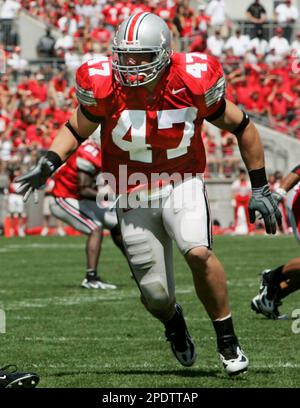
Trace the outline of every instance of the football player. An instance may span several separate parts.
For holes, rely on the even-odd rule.
[[[249,217],[248,208],[249,202],[251,198],[251,187],[250,183],[247,179],[247,172],[243,169],[239,169],[239,177],[233,182],[231,186],[232,196],[232,203],[234,210],[234,232],[238,234],[247,234],[251,231],[251,227]]]
[[[101,123],[101,141],[103,169],[114,180],[118,196],[117,212],[128,261],[140,291],[142,301],[147,310],[164,325],[166,337],[170,343],[173,354],[183,366],[192,366],[196,359],[195,345],[187,329],[181,306],[176,302],[172,258],[172,240],[175,241],[191,270],[197,295],[204,305],[216,332],[218,352],[226,372],[231,375],[247,371],[248,359],[242,350],[235,332],[228,301],[224,269],[212,250],[211,220],[203,175],[206,163],[205,152],[201,136],[201,127],[204,119],[237,136],[242,156],[249,173],[253,193],[249,204],[250,222],[255,222],[255,211],[262,213],[267,233],[275,233],[281,216],[269,190],[265,172],[263,147],[257,130],[246,114],[225,98],[225,80],[220,63],[213,57],[198,53],[174,53],[171,48],[171,36],[169,28],[161,18],[149,12],[142,12],[131,16],[120,25],[114,39],[112,59],[104,57],[86,62],[77,71],[76,84],[79,106],[57,136],[46,155],[33,170],[20,178],[25,199],[51,175]]]
[[[37,385],[39,381],[39,377],[36,373],[28,372],[18,372],[16,366],[12,365],[8,365],[0,369],[0,388],[33,388]]]
[[[19,168],[16,168],[11,171],[10,176],[10,182],[8,190],[9,190],[8,201],[8,211],[10,215],[11,226],[10,235],[12,236],[17,235],[21,237],[25,237],[25,233],[26,215],[25,211],[24,202],[22,198],[22,195],[18,193],[17,188],[18,190],[18,183],[15,182],[16,179],[21,173]]]
[[[52,191],[53,198],[50,205],[51,213],[57,218],[71,226],[78,231],[88,236],[86,244],[87,267],[86,276],[80,286],[90,289],[115,289],[116,286],[105,282],[98,276],[97,269],[101,248],[103,233],[103,228],[109,229],[114,242],[122,249],[122,242],[116,214],[116,211],[111,211],[107,208],[101,208],[96,204],[97,190],[95,180],[96,176],[101,170],[101,151],[99,146],[92,140],[87,140],[81,145],[73,156],[58,170],[54,176],[54,187]]]
[[[260,286],[259,294],[252,299],[251,308],[257,313],[261,313],[267,317],[272,319],[276,319],[280,318],[280,314],[278,308],[282,303],[282,299],[286,297],[300,288],[300,256],[290,260],[284,265],[279,266],[273,269],[267,269],[262,272],[262,280]],[[282,202],[287,198],[287,204],[289,220],[295,237],[300,244],[300,165],[294,168],[281,182],[280,187],[277,188],[273,194],[273,196],[278,203]],[[288,196],[286,194],[290,192]]]

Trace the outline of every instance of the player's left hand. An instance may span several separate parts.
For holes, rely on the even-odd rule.
[[[24,195],[24,201],[27,201],[31,193],[34,193],[34,201],[37,202],[37,192],[36,190],[44,186],[49,176],[53,173],[53,169],[50,162],[43,156],[39,161],[36,166],[27,173],[22,176],[18,177],[16,180],[17,183],[21,183],[17,190],[17,192]]]
[[[250,223],[254,223],[256,218],[255,213],[257,210],[261,215],[264,220],[266,232],[269,234],[276,234],[276,225],[281,226],[282,221],[282,217],[280,212],[267,184],[262,187],[252,189],[252,196],[248,206],[250,221]]]

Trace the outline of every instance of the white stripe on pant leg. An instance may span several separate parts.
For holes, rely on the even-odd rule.
[[[97,224],[95,223],[90,219],[86,216],[84,216],[80,210],[75,208],[74,206],[65,199],[61,199],[61,204],[66,211],[70,214],[75,217],[80,221],[86,225],[93,231],[93,230],[97,229]]]
[[[63,207],[57,198],[55,198],[55,204],[51,204],[51,213],[57,218],[66,223],[76,230],[80,232],[88,235],[92,233],[93,231],[90,227],[89,225],[88,225],[76,216],[68,211],[64,208]]]
[[[211,250],[213,242],[212,237],[212,226],[210,209],[209,204],[206,187],[204,183],[203,187],[204,191],[204,196],[206,204],[207,216],[207,229],[208,245]]]
[[[72,209],[77,213],[79,217],[89,223],[90,223],[92,229],[96,229],[100,226],[94,221],[95,218],[90,214],[88,208],[86,212],[81,209],[80,204],[81,206],[81,201],[73,199],[79,204],[79,207],[78,208],[71,202],[66,198],[67,199],[63,199],[64,203],[71,209]]]
[[[98,228],[98,226],[90,220],[86,218],[84,218],[78,210],[76,210],[71,206],[70,206],[63,198],[56,199],[57,204],[67,213],[77,220],[83,224],[92,232]]]

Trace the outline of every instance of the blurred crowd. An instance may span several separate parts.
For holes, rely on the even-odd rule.
[[[246,169],[241,168],[231,186],[232,199],[231,204],[233,208],[233,212],[234,216],[232,225],[229,226],[229,231],[224,231],[238,235],[244,235],[256,233],[260,231],[264,232],[264,228],[262,219],[256,218],[255,224],[251,224],[249,218],[248,207],[252,194],[251,184],[248,177]],[[292,234],[292,228],[290,224],[286,206],[286,200],[283,200],[278,206],[282,216],[282,224],[278,229],[278,233],[285,234]],[[275,171],[274,173],[270,174],[268,180],[271,191],[276,191],[276,189],[280,187],[280,184],[283,178],[283,174],[279,171]]]
[[[40,58],[55,58],[58,64],[42,64],[33,70],[26,60],[21,57],[21,49],[18,44],[11,48],[1,45],[7,61],[6,73],[1,76],[0,91],[0,159],[6,161],[12,159],[25,164],[37,155],[36,150],[46,150],[60,127],[69,116],[70,112],[76,104],[72,82],[74,72],[83,61],[110,52],[110,45],[116,26],[132,12],[153,11],[166,20],[174,35],[174,46],[177,50],[188,48],[188,51],[208,52],[221,59],[227,78],[227,98],[243,106],[251,114],[263,119],[273,128],[285,133],[291,133],[300,138],[300,52],[300,31],[293,32],[293,23],[297,23],[299,16],[298,9],[289,1],[284,0],[276,7],[274,19],[276,23],[273,34],[268,38],[266,27],[267,15],[262,2],[256,0],[246,10],[246,23],[242,29],[231,20],[224,0],[212,0],[208,2],[199,2],[196,9],[191,9],[189,0],[122,0],[115,2],[111,0],[78,0],[68,2],[64,0],[37,1],[23,0],[5,0],[2,4],[0,16],[7,19],[14,19],[22,9],[47,23],[46,34],[40,38],[37,47],[37,52]],[[220,155],[230,159],[234,144],[231,135],[223,134],[222,143],[217,147],[222,150]],[[216,145],[213,137],[205,132],[205,139],[212,162]],[[61,37],[56,40],[51,33],[51,27],[61,31]],[[217,154],[214,161],[218,162],[220,158]],[[222,165],[220,173],[225,173]]]

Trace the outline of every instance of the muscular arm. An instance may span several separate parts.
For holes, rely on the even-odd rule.
[[[248,170],[252,170],[257,169],[264,167],[264,153],[263,148],[259,134],[254,124],[251,121],[244,130],[240,133],[237,136],[238,143],[242,158]],[[221,129],[226,130],[230,132],[237,128],[241,122],[243,118],[243,114],[241,110],[234,104],[228,100],[226,100],[226,108],[224,113],[216,120],[212,122],[215,126]]]
[[[71,131],[67,126],[63,126],[53,141],[46,155],[40,159],[36,166],[27,173],[21,176],[16,181],[20,183],[18,192],[24,195],[24,201],[26,201],[32,192],[42,187],[50,176],[64,163],[78,147],[80,142],[85,139],[94,132],[98,125],[90,121],[84,116],[78,107],[73,113],[69,121],[71,127]]]
[[[58,154],[63,161],[67,160],[71,155],[78,147],[78,143],[77,141],[69,129],[65,126],[63,126],[53,141],[49,149],[49,150],[53,151]],[[84,116],[78,107],[73,113],[69,121],[71,125],[81,138],[87,138],[95,131],[99,124],[90,121]]]
[[[300,175],[297,174],[293,172],[290,172],[282,181],[280,187],[286,191],[287,192],[289,192],[300,180]]]
[[[80,196],[83,198],[96,200],[97,194],[97,190],[93,188],[93,184],[94,180],[93,176],[83,172],[78,172],[78,183]]]

